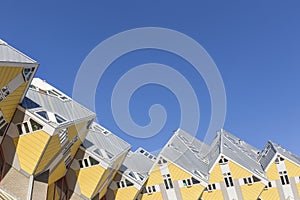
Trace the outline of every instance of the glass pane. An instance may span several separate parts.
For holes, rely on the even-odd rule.
[[[30,122],[32,127],[32,131],[35,131],[40,130],[44,127],[43,126],[39,124],[35,121],[31,119],[30,118]]]
[[[25,129],[26,133],[29,133],[29,128],[27,122],[25,122],[24,124],[23,122]]]

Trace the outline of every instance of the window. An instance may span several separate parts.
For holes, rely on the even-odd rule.
[[[17,128],[20,136],[21,135],[23,134],[23,133],[21,124],[17,124]]]
[[[144,150],[140,150],[140,153],[144,153],[145,151]]]
[[[187,179],[183,180],[183,185],[189,187],[193,186],[192,185],[192,183],[191,179]]]
[[[44,127],[32,119],[30,119],[30,122],[32,130],[33,131],[34,131],[40,130]]]
[[[118,182],[116,182],[118,188],[122,188],[129,187],[135,185],[133,183],[126,179]]]
[[[79,160],[79,164],[80,168],[83,168],[83,165],[82,160]]]
[[[129,187],[135,185],[133,183],[126,179],[125,180],[126,186]]]
[[[87,168],[89,166],[88,161],[87,159],[84,159],[84,163]]]
[[[279,156],[275,159],[275,164],[279,164],[280,162],[284,161],[284,158],[283,158]]]
[[[25,81],[28,82],[31,78],[33,74],[35,68],[33,67],[31,68],[24,68],[23,71],[23,76]]]
[[[1,111],[0,112],[0,136],[3,136],[5,132],[8,125],[8,124],[4,118],[4,117]]]
[[[252,177],[246,177],[248,178],[243,178],[244,182],[244,184],[249,184],[249,185],[253,183]]]
[[[171,179],[170,174],[165,174],[167,175],[163,175],[164,183],[167,190],[172,189],[173,188],[173,184]]]
[[[29,129],[28,123],[26,122],[23,123],[25,130],[25,132],[28,133],[30,132]]]
[[[290,183],[289,180],[287,173],[287,171],[282,171],[280,172],[279,172],[281,183],[282,185],[286,185]]]
[[[228,163],[228,159],[224,158],[225,157],[221,157],[220,161],[219,159],[219,164],[227,164]]]
[[[37,114],[48,121],[49,119],[48,115],[46,111],[40,111],[35,113],[37,113]]]
[[[92,165],[97,165],[100,163],[98,161],[93,158],[89,156],[89,160],[91,165],[94,166]]]
[[[216,186],[214,182],[213,184],[209,184],[207,187],[207,191],[212,192],[210,191],[216,190]]]
[[[68,129],[63,129],[59,131],[58,135],[60,140],[60,144],[62,144],[67,141],[68,141]]]
[[[195,184],[199,184],[200,182],[200,181],[192,177],[192,183]]]
[[[155,186],[148,186],[147,189],[147,193],[149,194],[153,194],[151,193],[156,192],[156,190]]]
[[[55,117],[58,124],[59,122],[59,124],[65,122],[66,120],[60,116],[56,114],[55,113]]]
[[[10,93],[9,88],[6,86],[5,86],[1,89],[0,90],[0,102],[4,100]]]
[[[225,173],[224,175],[224,179],[226,187],[233,187],[234,185],[232,177],[230,171],[229,173]]]

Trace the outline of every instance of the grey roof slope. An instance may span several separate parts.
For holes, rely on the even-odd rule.
[[[129,151],[131,147],[131,145],[126,142],[100,125],[95,122],[93,122],[87,135],[82,145],[86,150],[86,151],[90,152],[94,155],[99,159],[104,160],[107,164],[111,164],[116,159],[123,153]]]
[[[275,151],[283,156],[288,159],[300,166],[300,157],[298,157],[298,156],[294,154],[282,147],[278,144],[271,141],[268,141],[268,143],[272,145],[272,146],[275,150]]]
[[[179,166],[195,176],[200,179],[207,183],[208,181],[208,160],[203,155],[208,152],[209,148],[208,146],[179,128],[174,134],[167,144],[163,149],[160,154],[162,156],[168,160]]]
[[[141,185],[145,184],[144,183],[147,179],[149,175],[149,173],[156,159],[154,156],[142,148],[138,148],[135,152],[130,151],[127,155],[122,165],[119,170],[121,171],[123,175],[129,176],[135,180],[135,181]],[[142,176],[142,180],[135,178],[130,175],[131,172],[138,173],[139,176]],[[151,156],[154,158],[149,158],[149,156]],[[145,152],[147,153],[145,156]]]
[[[43,120],[46,120],[36,113],[36,111],[42,111],[40,110],[51,112],[57,114],[67,120],[66,123],[72,123],[83,119],[91,118],[95,118],[95,113],[94,113],[80,104],[70,98],[66,100],[62,100],[62,99],[56,96],[48,94],[43,91],[38,91],[30,87],[27,92],[21,104],[22,108],[23,107],[36,116]],[[47,122],[55,127],[61,126],[59,124],[52,122]],[[46,84],[50,86],[47,82]]]
[[[33,64],[37,64],[37,62],[19,51],[7,44],[7,43],[0,39],[0,62],[15,63],[22,63]]]
[[[207,156],[210,161],[210,169],[217,160],[216,160],[220,154],[224,155],[234,161],[254,174],[260,177],[266,181],[266,176],[262,167],[258,160],[259,150],[252,146],[248,144],[244,141],[228,132],[223,129],[219,131],[218,130],[217,135],[212,144],[210,152]]]

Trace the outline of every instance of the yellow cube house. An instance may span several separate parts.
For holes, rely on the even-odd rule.
[[[274,200],[289,199],[300,199],[300,158],[297,156],[286,150],[279,145],[273,142],[269,141],[265,146],[260,155],[259,160],[261,164],[266,172],[269,182],[260,196],[260,200],[266,200],[270,199]]]
[[[52,195],[51,190],[62,182],[59,180],[65,176],[66,172],[80,145],[87,135],[90,126],[95,118],[95,114],[82,106],[63,93],[41,79],[34,78],[21,104],[17,108],[2,143],[3,153],[5,160],[5,168],[1,183],[2,185],[18,197],[23,198],[30,197],[33,199],[46,199],[46,195]],[[61,196],[66,194],[58,193]]]
[[[224,130],[220,130],[212,143],[209,152],[206,157],[209,162],[209,184],[204,192],[200,197],[204,200],[216,200],[214,199],[223,200],[231,199],[244,200],[256,200],[259,196],[268,182],[262,167],[258,160],[259,151],[255,148],[235,136]]]
[[[198,140],[179,128],[175,133],[159,154],[158,158],[152,168],[148,179],[141,193],[140,199],[145,200],[159,199],[164,200],[198,200],[206,187],[208,182],[208,165],[206,161],[202,156],[201,149],[204,152],[208,150],[208,146]]]
[[[0,144],[2,141],[3,137],[19,103],[21,103],[31,81],[38,67],[38,63],[32,59],[22,53],[9,45],[7,43],[0,39]]]
[[[106,195],[106,200],[134,200],[140,198],[140,192],[143,188],[145,183],[149,176],[149,172],[153,165],[156,160],[156,157],[142,148],[138,148],[135,152],[129,152],[114,179],[110,185]],[[152,189],[154,188],[149,188]]]
[[[66,178],[70,192],[70,199],[100,199],[105,196],[109,185],[118,171],[131,147],[130,145],[100,125],[94,122],[89,131],[86,138],[77,153],[67,173]]]

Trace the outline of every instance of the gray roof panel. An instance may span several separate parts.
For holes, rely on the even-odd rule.
[[[30,64],[37,63],[36,61],[30,58],[24,54],[12,47],[2,40],[0,38],[0,62],[6,62],[21,63],[25,63]]]
[[[111,163],[116,159],[123,153],[129,151],[131,147],[129,144],[106,129],[102,126],[94,122],[91,127],[85,139],[82,144],[85,149],[95,155],[100,159],[104,159],[107,163]]]

